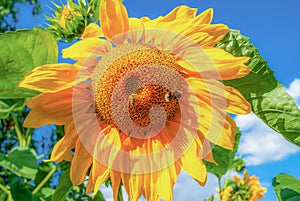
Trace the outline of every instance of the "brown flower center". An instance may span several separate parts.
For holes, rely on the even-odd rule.
[[[180,73],[179,66],[176,62],[176,56],[172,55],[172,54],[143,45],[124,44],[117,47],[102,57],[93,73],[92,82],[94,93],[95,107],[99,119],[104,120],[111,124],[115,123],[111,106],[112,106],[111,102],[114,91],[120,81],[130,72],[140,67],[163,66],[167,67],[174,71]],[[155,84],[143,84],[141,80],[146,79],[137,75],[135,76],[130,76],[125,80],[124,93],[129,94],[127,102],[129,110],[129,115],[131,119],[137,126],[146,127],[150,124],[149,112],[152,107],[159,106],[164,109],[168,120],[175,116],[176,111],[179,109],[179,105],[178,100],[181,96],[181,92],[178,90],[171,91],[166,87]],[[167,74],[162,75],[168,82],[173,82],[172,78]],[[175,85],[179,83],[172,83]]]

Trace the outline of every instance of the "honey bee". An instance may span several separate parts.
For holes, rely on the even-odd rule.
[[[131,94],[129,97],[129,102],[130,106],[135,106],[137,98],[137,95],[135,94]]]
[[[181,93],[180,92],[175,90],[174,92],[170,92],[166,93],[165,98],[166,101],[169,102],[174,99],[179,99],[181,97]]]

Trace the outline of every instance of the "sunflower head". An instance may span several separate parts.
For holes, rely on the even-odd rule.
[[[264,193],[266,192],[266,189],[260,186],[260,185],[258,177],[254,176],[249,177],[249,175],[247,169],[244,173],[243,179],[237,176],[233,176],[233,180],[228,182],[228,186],[226,186],[224,190],[220,193],[219,197],[221,197],[221,201],[245,201],[243,200],[251,201],[255,201],[264,197]]]
[[[86,5],[82,0],[79,0],[80,4],[78,6],[73,0],[69,0],[67,5],[60,6],[54,3],[53,4],[55,8],[53,10],[55,17],[46,17],[50,23],[48,28],[50,32],[54,35],[56,39],[67,42],[71,42],[75,38],[80,38],[84,32],[86,26],[91,23],[92,19],[94,18],[94,14],[98,14],[95,9],[95,4],[100,1],[96,0],[90,1],[90,5]],[[96,18],[98,19],[98,15]]]
[[[186,6],[179,6],[168,14],[152,20],[146,17],[140,18],[129,18],[126,8],[120,0],[102,0],[98,8],[101,27],[96,24],[90,24],[85,28],[80,41],[63,50],[63,57],[75,60],[77,64],[49,64],[36,68],[20,82],[20,86],[41,91],[42,94],[30,100],[27,105],[32,109],[25,121],[25,126],[34,127],[52,123],[65,126],[65,135],[56,145],[51,156],[52,161],[72,160],[70,176],[74,185],[81,185],[89,171],[87,193],[96,192],[107,179],[111,180],[115,200],[117,200],[118,189],[122,182],[131,200],[136,201],[142,195],[148,200],[172,200],[172,189],[181,170],[187,171],[201,186],[205,184],[207,176],[204,160],[214,162],[211,150],[211,142],[228,149],[233,149],[236,130],[235,123],[228,113],[239,114],[248,114],[252,107],[236,89],[223,85],[223,80],[229,80],[243,77],[249,73],[249,69],[244,63],[250,58],[244,57],[236,57],[214,46],[228,33],[228,26],[221,24],[211,24],[213,12],[212,8],[196,16],[197,10]],[[67,29],[69,24],[82,16],[76,14],[81,10],[70,6],[68,10],[59,12],[64,14]]]

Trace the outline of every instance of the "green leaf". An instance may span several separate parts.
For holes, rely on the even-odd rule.
[[[103,195],[100,191],[98,191],[93,200],[96,201],[105,201],[105,199]]]
[[[214,174],[219,178],[226,174],[227,171],[232,168],[234,161],[235,155],[237,151],[239,142],[240,140],[241,133],[239,129],[237,127],[237,132],[235,138],[234,150],[229,150],[217,145],[212,145],[214,146],[212,150],[213,157],[215,161],[217,164],[212,163],[205,161],[204,161],[207,168],[207,171]]]
[[[213,195],[211,196],[207,199],[203,200],[206,201],[214,201],[214,196]]]
[[[6,201],[7,199],[7,195],[4,191],[0,190],[0,201]],[[1,177],[0,178],[0,184],[4,186],[6,186],[4,179]]]
[[[233,169],[234,169],[238,172],[240,173],[241,172],[245,169],[245,165],[246,165],[244,160],[241,158],[235,158],[232,163],[230,167],[228,168]]]
[[[9,182],[11,190],[12,197],[14,201],[33,201],[36,199],[34,199],[30,190],[26,188],[21,178],[15,175],[9,175]]]
[[[1,166],[9,170],[13,173],[19,176],[22,176],[30,179],[34,179],[37,172],[37,167],[36,154],[34,150],[30,148],[26,147],[15,147],[7,156],[1,153],[0,154],[0,166]]]
[[[43,187],[45,188],[42,188],[40,192],[43,198],[48,201],[49,200],[50,201],[53,194],[54,194],[55,190],[51,188],[47,187]]]
[[[300,180],[290,175],[286,174],[280,174],[273,178],[272,185],[274,189],[276,195],[279,201],[299,201],[300,199]]]
[[[95,24],[99,19],[99,9],[101,0],[91,0],[89,3],[89,4],[91,11],[91,13],[93,16]]]
[[[58,48],[56,42],[51,34],[38,28],[33,29],[35,30],[19,30],[15,32],[9,32],[4,34],[0,34],[0,46],[5,48],[0,49],[0,72],[1,77],[0,82],[0,99],[5,99],[24,98],[36,96],[39,92],[33,90],[22,88],[17,86],[17,83],[22,80],[26,73],[27,73],[36,67],[46,64],[53,63],[57,63],[58,57]]]
[[[299,146],[300,146],[300,142],[299,138],[300,134],[300,111],[292,97],[286,92],[284,88],[276,79],[273,74],[273,71],[268,67],[267,62],[260,56],[256,47],[250,43],[249,38],[242,35],[237,31],[230,31],[228,35],[223,40],[217,44],[217,47],[221,48],[231,53],[235,56],[247,56],[251,58],[246,64],[252,71],[246,76],[242,78],[224,82],[225,84],[233,87],[239,90],[243,95],[252,105],[252,111],[270,127],[281,134],[289,141]],[[283,69],[288,66],[284,66]]]
[[[45,163],[47,162],[43,162],[39,165],[38,170],[38,171],[34,180],[36,186],[42,181],[53,168],[53,164],[49,162]],[[48,180],[43,186],[49,187],[50,185],[50,180]]]
[[[57,186],[54,195],[53,193],[52,201],[64,201],[67,196],[68,196],[69,192],[71,189],[73,185],[70,179],[70,170],[68,170],[64,172],[60,179],[58,186]]]
[[[24,101],[23,99],[15,100],[3,99],[5,100],[0,100],[0,119],[7,119],[12,112],[15,111],[22,111],[24,106]]]

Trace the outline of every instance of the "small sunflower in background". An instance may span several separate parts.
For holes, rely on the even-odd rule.
[[[53,3],[55,9],[53,9],[54,16],[46,16],[46,18],[49,22],[47,29],[52,33],[57,41],[70,42],[74,39],[80,38],[84,31],[87,26],[94,20],[98,20],[99,7],[98,9],[100,1],[98,0],[90,0],[88,6],[85,0],[78,0],[79,6],[72,0],[68,0],[66,5],[62,6],[56,5],[58,4]]]
[[[233,180],[227,182],[227,184],[222,192],[217,196],[221,198],[221,201],[255,201],[259,199],[264,198],[264,193],[266,192],[266,188],[264,188],[260,185],[258,177],[254,176],[249,177],[249,175],[247,169],[244,173],[243,179],[237,176],[233,176]]]
[[[152,20],[147,17],[139,18],[128,17],[127,8],[118,0],[101,0],[99,8],[101,26],[91,22],[83,31],[78,42],[62,51],[63,57],[75,60],[76,64],[49,64],[36,68],[25,76],[18,86],[40,91],[41,94],[31,99],[27,104],[31,109],[23,126],[36,128],[46,124],[64,125],[65,135],[54,147],[50,160],[60,162],[64,160],[72,161],[70,177],[74,185],[80,185],[89,173],[87,192],[96,194],[101,185],[110,178],[112,184],[114,200],[117,200],[119,186],[123,184],[131,201],[138,200],[142,195],[148,200],[173,200],[173,187],[181,170],[185,171],[202,186],[206,183],[207,173],[203,160],[214,162],[211,152],[211,142],[228,149],[233,149],[236,130],[235,123],[228,113],[237,114],[248,114],[251,110],[251,106],[235,88],[223,85],[222,81],[244,77],[249,73],[249,69],[244,63],[250,58],[246,57],[235,57],[221,49],[214,47],[229,31],[228,26],[221,24],[211,24],[213,13],[212,8],[196,16],[197,10],[186,6],[179,6],[168,14]],[[69,10],[74,16],[78,15]]]

